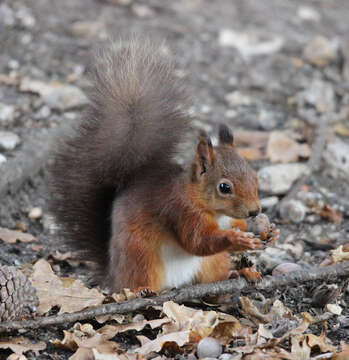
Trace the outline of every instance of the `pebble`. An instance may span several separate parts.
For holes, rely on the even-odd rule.
[[[21,7],[16,13],[16,16],[19,21],[20,25],[26,28],[30,29],[36,26],[36,20],[29,9],[25,7]]]
[[[46,83],[36,80],[26,78],[22,80],[20,86],[20,90],[24,92],[31,92],[39,94],[44,102],[51,108],[56,109],[63,111],[84,105],[87,103],[87,98],[83,92],[77,87],[73,85],[69,85],[57,82],[50,83]]]
[[[278,204],[279,200],[277,196],[269,196],[271,197],[267,197],[260,200],[260,204],[263,209],[269,209],[273,207]]]
[[[264,110],[261,110],[258,117],[258,123],[260,127],[264,130],[270,131],[276,127],[278,123],[278,121],[275,117],[272,112]]]
[[[141,314],[137,314],[133,317],[132,322],[140,322],[145,320],[145,317]]]
[[[41,217],[43,213],[42,208],[38,207],[35,207],[31,209],[28,214],[28,218],[33,219],[33,220],[37,219]]]
[[[330,41],[326,38],[322,36],[315,36],[306,46],[303,51],[303,58],[307,61],[316,66],[321,67],[325,66],[334,60],[336,55],[335,50]]]
[[[335,141],[328,143],[326,151],[324,153],[324,158],[327,164],[334,176],[340,176],[348,180],[349,174],[349,144],[341,140],[337,139]]]
[[[318,112],[323,113],[334,112],[336,108],[336,104],[335,93],[332,85],[330,82],[319,79],[313,79],[308,88],[304,92],[300,93],[300,96],[303,97],[306,104],[314,106]]]
[[[201,339],[197,347],[197,354],[199,358],[209,358],[207,357],[214,358],[218,358],[222,353],[222,347],[219,341],[214,338],[210,337],[206,337],[202,339]]]
[[[280,210],[280,214],[283,219],[292,221],[294,223],[299,223],[303,221],[306,215],[307,209],[303,203],[301,201],[292,199],[285,202],[281,203]]]
[[[12,59],[8,62],[7,67],[11,70],[18,70],[20,66],[19,61],[15,59]]]
[[[154,16],[154,12],[151,8],[146,5],[142,4],[134,4],[132,7],[132,12],[139,18],[149,18],[153,16]]]
[[[0,121],[7,122],[11,122],[14,120],[15,116],[15,108],[13,105],[9,105],[1,103],[0,104]]]
[[[247,58],[253,56],[266,55],[271,54],[277,52],[282,48],[284,41],[280,36],[275,36],[273,37],[266,34],[258,34],[243,32],[236,31],[231,29],[220,29],[218,41],[220,46],[225,47],[231,47],[235,48],[239,51],[241,55]]]
[[[0,23],[5,25],[6,26],[10,27],[15,25],[16,20],[14,11],[6,4],[4,3],[0,5]]]
[[[312,7],[301,5],[298,9],[297,14],[300,19],[304,21],[309,21],[318,22],[321,20],[321,16],[319,12],[313,8]]]
[[[302,270],[302,267],[295,263],[281,263],[274,268],[272,272],[272,275],[279,275],[289,273],[293,271],[297,271]]]
[[[261,253],[258,259],[258,263],[259,263],[264,266],[266,271],[271,271],[277,266],[282,263],[288,262],[292,262],[293,258],[285,251],[277,248],[267,248],[266,250]]]
[[[20,140],[19,136],[14,133],[5,131],[0,131],[0,149],[5,150],[12,150],[19,144]]]
[[[306,165],[301,163],[293,163],[289,164],[281,164],[271,165],[263,168],[259,170],[257,174],[258,176],[259,186],[260,190],[272,194],[283,194],[287,192],[291,187],[294,181],[307,173],[308,169]]]
[[[321,225],[316,225],[312,227],[311,230],[311,234],[315,237],[317,237],[321,235],[322,233],[322,229]]]
[[[339,305],[333,304],[327,304],[326,307],[328,311],[336,315],[341,315],[341,314],[343,310]]]
[[[106,0],[106,2],[107,2],[114,5],[127,6],[131,4],[133,0]]]
[[[78,37],[93,37],[97,35],[104,30],[104,28],[103,23],[96,21],[76,21],[71,25],[71,29],[70,29],[73,36]]]
[[[252,101],[250,97],[247,95],[239,91],[234,91],[225,95],[225,99],[229,105],[229,106],[234,107],[242,105],[246,106],[251,105]]]
[[[235,357],[231,354],[227,353],[224,353],[219,356],[219,360],[233,360],[234,358]]]
[[[4,155],[0,154],[0,166],[6,162],[7,160],[7,159]]]

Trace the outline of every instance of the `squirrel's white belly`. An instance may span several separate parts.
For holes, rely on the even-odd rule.
[[[165,274],[165,279],[164,288],[168,288],[179,287],[183,285],[192,283],[197,275],[200,269],[201,265],[202,257],[195,256],[190,254],[184,250],[178,245],[171,242],[167,241],[162,244],[161,249],[161,258],[163,263]]]
[[[227,230],[232,228],[232,220],[234,220],[230,217],[225,215],[219,215],[215,217],[220,229]]]

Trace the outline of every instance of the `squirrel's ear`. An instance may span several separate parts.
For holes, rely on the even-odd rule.
[[[219,143],[222,144],[234,146],[234,137],[232,132],[228,126],[224,124],[220,124],[219,129]]]
[[[193,165],[193,178],[199,179],[201,175],[206,174],[208,167],[212,165],[214,161],[214,151],[211,140],[206,134],[207,133],[202,132],[197,145],[195,159]]]

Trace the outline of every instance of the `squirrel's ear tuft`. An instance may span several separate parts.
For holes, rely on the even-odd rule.
[[[224,144],[234,146],[234,137],[232,132],[228,126],[224,124],[220,124],[219,129],[219,140],[220,144]]]
[[[201,132],[199,140],[197,145],[195,159],[193,165],[193,178],[198,179],[207,172],[208,168],[213,164],[215,156],[214,151],[211,140],[205,132]]]

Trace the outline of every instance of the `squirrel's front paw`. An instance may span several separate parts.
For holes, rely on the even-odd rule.
[[[253,233],[249,232],[244,232],[237,228],[236,228],[231,231],[231,234],[230,239],[231,245],[230,249],[233,251],[241,251],[250,250],[261,249],[265,246],[264,245],[261,239],[257,238]]]

